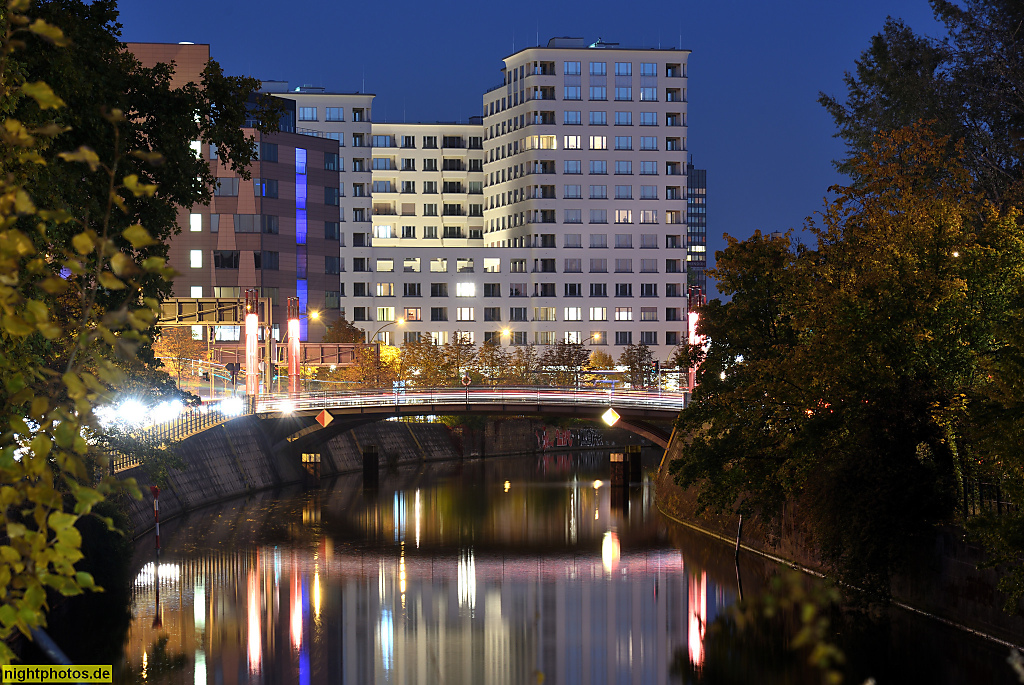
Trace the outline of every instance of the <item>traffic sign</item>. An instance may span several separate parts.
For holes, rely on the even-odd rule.
[[[316,417],[316,421],[323,427],[327,427],[332,421],[333,417],[330,413],[323,409]]]

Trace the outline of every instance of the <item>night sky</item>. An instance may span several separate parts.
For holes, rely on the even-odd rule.
[[[832,0],[802,0],[777,3],[754,0],[690,3],[655,0],[639,3],[598,1],[584,2],[373,2],[178,0],[121,0],[124,41],[207,43],[227,73],[324,86],[331,91],[356,91],[375,92],[374,121],[454,121],[480,113],[483,91],[501,82],[501,59],[515,50],[545,42],[551,36],[574,36],[635,46],[681,47],[691,50],[688,87],[689,151],[695,164],[708,170],[708,225],[709,253],[724,246],[723,232],[743,239],[756,230],[800,229],[806,217],[820,208],[829,185],[843,181],[830,162],[843,153],[830,118],[816,102],[818,91],[843,94],[841,79],[889,15],[902,18],[919,33],[942,34],[926,0],[836,2]]]

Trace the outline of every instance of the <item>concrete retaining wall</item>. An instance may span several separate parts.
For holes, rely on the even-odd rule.
[[[1024,601],[1013,615],[1002,610],[1006,597],[996,589],[998,575],[995,570],[977,568],[983,560],[982,548],[965,542],[962,531],[950,527],[937,530],[933,543],[920,551],[914,561],[893,578],[891,589],[894,599],[916,609],[1019,646],[1024,644]],[[747,548],[783,559],[800,566],[828,574],[819,557],[810,530],[802,524],[796,506],[786,505],[778,527],[755,516],[743,520],[742,541]],[[681,453],[682,440],[675,440],[669,447],[656,476],[656,503],[663,513],[691,527],[722,538],[733,545],[737,534],[738,516],[696,515],[696,489],[684,489],[675,484],[668,472],[668,464]]]
[[[171,518],[183,512],[216,502],[304,480],[304,472],[298,458],[272,451],[256,417],[245,415],[183,440],[174,447],[187,465],[183,471],[171,471],[168,484],[160,493],[160,520]],[[372,444],[377,446],[382,468],[392,464],[449,459],[462,456],[455,448],[451,431],[443,424],[423,424],[382,421],[357,428],[334,438],[320,447],[322,477],[362,470],[361,447]],[[122,478],[134,477],[143,491],[143,500],[127,502],[128,513],[137,535],[153,527],[153,500],[148,489],[152,482],[140,467],[120,473]]]

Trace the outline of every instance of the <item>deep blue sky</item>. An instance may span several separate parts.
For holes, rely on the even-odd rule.
[[[662,0],[633,3],[605,0],[517,3],[456,0],[443,3],[402,0],[375,2],[233,0],[121,0],[120,7],[125,41],[210,43],[212,56],[230,73],[326,86],[330,90],[361,90],[375,93],[374,120],[426,121],[463,119],[480,111],[483,91],[500,82],[501,59],[513,51],[559,35],[618,42],[627,46],[681,46],[689,50],[688,146],[695,165],[708,169],[708,251],[722,248],[724,232],[744,239],[754,231],[800,228],[807,216],[820,208],[829,185],[843,181],[830,164],[843,153],[830,118],[815,101],[819,91],[842,95],[842,77],[889,16],[900,17],[920,33],[941,34],[926,0],[837,2],[828,0],[682,2]]]

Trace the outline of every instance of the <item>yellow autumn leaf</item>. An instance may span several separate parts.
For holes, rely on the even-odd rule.
[[[49,85],[42,81],[39,81],[31,83],[27,82],[22,85],[21,90],[27,96],[35,100],[38,105],[42,110],[59,108],[64,106],[65,102],[53,92]]]
[[[98,155],[88,146],[83,145],[73,152],[63,152],[58,154],[58,157],[68,162],[82,162],[89,166],[91,171],[95,171],[98,167],[100,163]]]
[[[123,231],[122,236],[131,243],[134,248],[140,248],[157,243],[145,228],[139,224],[134,224]]]
[[[64,35],[61,29],[38,18],[27,28],[31,32],[58,46],[66,46],[71,43]]]
[[[132,174],[124,177],[123,182],[124,187],[131,191],[135,197],[140,197],[144,196],[149,197],[153,196],[157,187],[155,184],[150,184],[140,183],[138,175]]]

